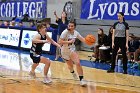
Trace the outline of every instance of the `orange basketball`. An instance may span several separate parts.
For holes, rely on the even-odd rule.
[[[93,45],[96,41],[96,39],[94,35],[90,34],[85,37],[85,41],[87,45]]]

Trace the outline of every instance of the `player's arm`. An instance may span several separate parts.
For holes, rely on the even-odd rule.
[[[40,34],[37,34],[33,37],[32,42],[33,43],[47,43],[49,41],[44,40],[40,40],[41,38]]]
[[[128,45],[129,33],[129,26],[126,22],[126,47],[128,50]]]
[[[114,47],[114,43],[115,33],[115,29],[113,29],[112,36],[112,49]]]
[[[115,22],[113,26],[112,39],[112,48],[114,48],[114,44],[115,34],[116,25],[119,23],[117,21],[116,24]]]
[[[46,34],[47,39],[45,40],[47,41],[60,48],[62,47],[52,39]]]
[[[56,13],[56,11],[54,11],[54,14],[56,18],[56,22],[57,20],[58,22],[59,18]]]
[[[128,42],[129,34],[129,30],[126,30],[126,46],[128,49]]]
[[[77,38],[82,42],[85,43],[85,38],[79,34],[78,34]]]
[[[69,44],[74,43],[75,39],[70,39],[72,40],[67,41],[62,38],[59,38],[59,43],[62,44]]]

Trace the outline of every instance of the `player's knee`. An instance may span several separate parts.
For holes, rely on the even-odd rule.
[[[50,65],[51,61],[48,59],[46,59],[45,62],[46,65]]]

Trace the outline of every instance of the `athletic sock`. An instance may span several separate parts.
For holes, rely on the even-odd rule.
[[[83,78],[83,76],[79,76],[80,82]]]
[[[74,70],[71,72],[69,73],[74,73]]]

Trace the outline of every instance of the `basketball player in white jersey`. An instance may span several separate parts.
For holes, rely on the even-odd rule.
[[[62,44],[61,53],[62,57],[65,61],[67,63],[68,67],[74,78],[75,79],[77,79],[77,77],[74,71],[73,67],[73,63],[75,63],[78,75],[79,75],[80,83],[80,85],[84,86],[86,85],[86,81],[82,78],[84,78],[83,75],[83,71],[82,67],[80,63],[79,55],[77,54],[75,45],[74,44],[76,38],[78,38],[81,42],[85,42],[85,38],[84,38],[75,30],[76,26],[76,23],[74,21],[70,21],[68,25],[68,28],[64,30],[60,36],[59,43]]]

